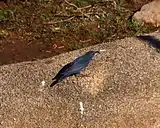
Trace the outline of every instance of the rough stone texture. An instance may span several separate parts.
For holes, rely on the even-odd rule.
[[[133,16],[133,19],[137,20],[144,23],[151,24],[154,26],[159,27],[160,25],[160,0],[156,0],[152,2],[143,6],[140,11],[136,12]]]
[[[150,47],[146,43],[133,38],[125,38],[125,39],[110,43],[106,43],[80,50],[64,54],[50,58],[33,62],[26,62],[2,66],[0,68],[0,127],[3,128],[159,128],[160,126],[160,54]],[[81,55],[91,49],[106,49],[106,51],[96,56],[93,61],[83,73],[88,76],[82,77],[81,76],[75,77],[71,77],[63,81],[53,88],[48,87],[51,83],[51,79],[57,72],[61,66],[71,61],[76,57]],[[81,116],[79,102],[83,102],[84,108],[84,114]],[[46,82],[44,86],[40,82],[44,80]]]

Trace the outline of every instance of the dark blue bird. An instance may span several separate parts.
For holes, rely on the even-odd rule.
[[[149,45],[154,47],[155,48],[160,49],[160,40],[155,38],[154,36],[146,35],[142,36],[137,36],[138,39],[145,41],[147,41]]]
[[[64,79],[70,76],[71,76],[75,75],[80,74],[81,71],[86,68],[96,53],[101,53],[98,51],[90,51],[88,52],[84,55],[77,58],[72,62],[69,63],[64,66],[52,80],[54,80],[54,82],[49,86],[51,87],[53,86]]]

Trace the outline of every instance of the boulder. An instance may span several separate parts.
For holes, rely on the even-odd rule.
[[[156,0],[152,2],[143,6],[142,6],[141,10],[137,12],[133,15],[133,19],[139,21],[143,23],[150,24],[151,24],[156,27],[159,27],[160,25],[160,0]]]
[[[0,127],[3,128],[159,128],[160,126],[160,54],[156,50],[152,48],[145,42],[133,37],[131,38],[127,38],[113,42],[109,42],[59,55],[51,58],[40,60],[0,66]],[[86,70],[82,72],[85,76],[69,77],[52,88],[49,87],[54,76],[64,64],[70,62],[79,56],[90,50],[98,50],[100,49],[105,49],[105,51],[95,57]],[[153,35],[154,36],[159,39],[160,33]]]

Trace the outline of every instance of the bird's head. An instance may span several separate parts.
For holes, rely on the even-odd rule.
[[[88,53],[94,56],[95,55],[100,53],[100,51],[89,51]]]
[[[92,51],[93,56],[94,56],[101,53],[99,52],[101,51]]]
[[[91,57],[91,58],[96,55],[100,53],[99,51],[90,51],[85,54],[87,57]]]
[[[94,54],[100,54],[100,51],[94,51]]]

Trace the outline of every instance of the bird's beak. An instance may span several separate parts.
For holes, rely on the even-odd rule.
[[[95,51],[95,54],[100,54],[100,51]]]

